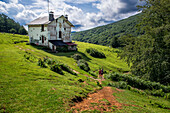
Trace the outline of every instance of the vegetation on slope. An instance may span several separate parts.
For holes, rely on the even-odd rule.
[[[116,72],[123,72],[130,71],[128,66],[124,61],[120,60],[116,57],[119,50],[103,46],[91,44],[80,42],[76,42],[78,45],[78,52],[57,53],[53,53],[46,48],[39,46],[32,46],[27,43],[29,37],[20,35],[0,33],[0,98],[0,112],[69,112],[72,105],[74,105],[74,102],[80,101],[90,93],[94,92],[97,89],[101,88],[100,83],[86,76],[91,76],[90,73],[97,74],[99,67],[103,66],[103,69],[107,72],[111,71]],[[169,101],[162,98],[158,98],[146,95],[144,96],[134,92],[128,91],[123,92],[114,94],[115,95],[125,95],[118,98],[122,104],[122,109],[117,109],[116,106],[113,106],[113,111],[116,112],[126,111],[131,112],[135,111],[148,112],[168,112],[168,109],[164,109],[169,105]],[[82,59],[88,62],[91,72],[87,72],[82,70],[77,66],[77,62],[71,57],[75,54],[80,54]],[[102,52],[106,55],[106,59],[95,58],[88,54],[86,51],[87,48],[96,48],[97,50]],[[55,72],[51,70],[49,64],[53,64],[55,60],[64,74],[60,74]],[[72,74],[72,72],[65,68],[66,64],[72,70],[78,75]],[[131,106],[125,106],[130,104],[129,103],[134,105],[137,107]],[[124,101],[126,96],[126,102],[122,102],[123,99]],[[162,105],[160,107],[156,105]],[[42,62],[40,63],[39,58]],[[44,65],[39,65],[39,63],[42,64]]]
[[[39,46],[32,46],[27,43],[29,37],[20,35],[12,34],[0,33],[0,78],[0,108],[1,112],[63,112],[67,111],[70,107],[70,105],[74,105],[73,100],[80,99],[77,97],[85,97],[88,93],[100,88],[97,83],[93,80],[83,75],[87,75],[91,76],[90,74],[82,70],[78,67],[76,62],[71,56],[78,53],[82,55],[83,59],[84,59],[88,62],[90,66],[92,71],[97,71],[100,66],[101,66],[100,62],[105,62],[105,59],[99,59],[91,57],[88,53],[84,53],[86,48],[82,48],[85,46],[94,46],[83,43],[76,42],[79,46],[79,52],[57,53],[52,53],[46,48]],[[63,74],[59,74],[49,69],[51,68],[47,66],[38,65],[38,61],[41,64],[39,59],[43,59],[47,57],[70,67],[71,69],[76,71],[77,75],[73,74],[67,69],[60,65],[60,67],[62,70]],[[104,65],[104,69],[108,71],[113,69],[114,72],[121,67],[123,71],[128,71],[129,69],[127,65],[123,61],[119,60],[115,57],[118,64],[110,63],[112,65],[107,64],[106,67]],[[117,54],[113,53],[113,56]],[[108,61],[106,60],[106,63],[110,62]],[[109,59],[112,57],[108,57]],[[106,49],[106,47],[103,48]]]
[[[13,33],[25,35],[27,34],[27,32],[24,27],[19,24],[20,23],[15,22],[15,21],[4,14],[0,14],[0,32]]]
[[[139,18],[138,17],[142,14],[137,14],[139,15],[132,16],[126,19],[122,20],[119,21],[114,23],[102,26],[85,31],[84,31],[73,33],[72,34],[73,39],[78,41],[91,43],[95,44],[104,45],[110,45],[114,46],[113,44],[115,39],[117,39],[122,36],[129,34],[131,34],[135,36],[138,36],[139,34],[139,32],[137,32],[137,28],[135,27],[138,23]],[[117,47],[119,46],[121,45],[117,45]]]
[[[163,84],[169,85],[170,81],[170,52],[170,15],[168,15],[170,11],[170,7],[169,0],[143,0],[146,1],[146,5],[140,7],[143,13],[140,24],[139,28],[143,30],[145,34],[139,37],[129,36],[124,37],[123,39],[125,40],[126,44],[122,53],[120,54],[121,58],[125,58],[127,62],[132,65],[131,69],[133,74],[139,76],[144,79],[159,82]]]

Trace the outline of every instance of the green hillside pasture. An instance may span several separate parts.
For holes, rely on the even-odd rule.
[[[127,64],[120,60],[116,56],[118,50],[107,47],[85,43],[80,42],[76,42],[78,45],[78,52],[58,53],[52,53],[43,49],[43,47],[27,45],[28,37],[19,35],[8,34],[4,34],[0,33],[0,112],[54,112],[61,113],[66,112],[70,110],[70,105],[74,105],[73,100],[79,99],[79,97],[86,97],[87,94],[93,92],[97,89],[100,89],[95,81],[83,75],[91,75],[78,67],[76,62],[71,56],[76,53],[82,54],[83,58],[89,63],[91,70],[97,72],[98,68],[103,66],[104,70],[109,71],[129,71]],[[116,110],[116,112],[137,112],[140,107],[142,112],[168,112],[168,109],[163,109],[157,106],[156,102],[158,101],[162,103],[166,106],[170,105],[168,101],[162,98],[156,98],[151,96],[147,97],[148,96],[139,95],[138,93],[125,90],[125,91],[118,93],[114,94],[118,99],[121,103],[138,105],[138,108],[132,106],[123,106],[121,110]],[[75,70],[80,73],[76,76],[64,71],[64,75],[61,75],[50,70],[50,67],[45,68],[41,68],[37,63],[39,58],[42,58],[47,57],[57,61],[61,62]],[[94,58],[85,52],[86,48],[91,48],[95,48],[103,52],[106,56],[106,58]],[[150,100],[152,101],[150,104]]]
[[[6,34],[4,35],[0,34],[0,43],[1,41],[0,48],[0,104],[0,112],[64,112],[69,108],[70,100],[76,97],[84,97],[90,92],[94,91],[94,89],[98,88],[96,83],[84,76],[79,74],[78,76],[73,75],[68,73],[64,71],[64,75],[58,74],[52,71],[48,68],[42,68],[37,65],[37,59],[43,57],[47,56],[56,59],[54,55],[45,52],[41,50],[38,50],[29,45],[26,45],[26,43],[22,43],[12,44],[13,39],[12,35]],[[32,60],[28,60],[23,56],[29,52],[36,59]],[[79,82],[80,78],[87,83]],[[15,35],[16,38],[20,35]],[[6,42],[8,43],[1,43]]]
[[[76,41],[76,44],[78,44],[78,51],[82,53],[84,53],[85,56],[89,59],[88,62],[92,71],[97,71],[98,69],[103,67],[104,70],[108,72],[110,71],[119,72],[117,71],[124,72],[130,71],[130,70],[128,66],[124,61],[120,60],[117,56],[117,52],[119,52],[119,50],[117,49],[111,48],[104,46],[92,44],[89,43],[79,42]],[[106,56],[106,58],[96,58],[91,56],[86,52],[86,48],[94,48],[101,52],[103,52]]]

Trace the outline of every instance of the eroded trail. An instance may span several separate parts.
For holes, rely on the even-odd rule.
[[[122,105],[121,103],[117,102],[115,97],[111,94],[118,92],[115,90],[114,90],[110,87],[103,87],[103,89],[99,90],[95,93],[91,94],[89,94],[87,98],[80,102],[74,104],[76,105],[70,108],[73,109],[74,113],[78,113],[78,111],[81,112],[79,111],[92,110],[98,110],[102,112],[103,111],[114,111],[114,109],[120,109]]]

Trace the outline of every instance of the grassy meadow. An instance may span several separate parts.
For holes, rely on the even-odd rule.
[[[103,46],[91,44],[80,42],[75,42],[78,46],[78,52],[71,52],[63,53],[65,52],[57,53],[53,53],[44,47],[34,46],[28,44],[28,36],[4,33],[0,33],[0,112],[55,112],[59,113],[64,112],[69,112],[71,105],[74,105],[74,100],[78,99],[78,97],[86,97],[88,93],[95,92],[96,89],[100,89],[96,81],[85,76],[93,76],[90,74],[82,70],[78,67],[76,62],[71,56],[77,53],[81,54],[88,64],[91,70],[90,72],[97,75],[99,68],[103,67],[104,71],[109,72],[118,72],[122,73],[130,71],[130,69],[126,63],[118,58],[117,57],[117,53],[119,50]],[[120,102],[125,103],[129,101],[134,101],[133,105],[136,104],[142,109],[141,112],[161,112],[159,111],[167,112],[170,110],[166,109],[162,109],[159,107],[151,105],[148,98],[152,99],[153,98],[152,102],[154,103],[158,101],[163,103],[167,106],[170,105],[169,101],[162,98],[158,98],[151,96],[144,96],[137,93],[126,90],[123,92],[114,94],[120,98],[118,98]],[[79,73],[77,75],[73,75],[63,70],[63,75],[57,73],[50,70],[50,67],[44,68],[40,67],[37,63],[39,58],[44,59],[42,58],[47,57],[59,62],[63,63],[68,66],[73,70]],[[85,50],[90,47],[95,48],[103,52],[106,56],[106,58],[95,58],[89,55]],[[129,110],[128,112],[138,112],[137,108],[129,107],[131,108],[126,107],[121,110],[113,110],[116,112],[123,112]],[[125,100],[124,98],[128,96]]]

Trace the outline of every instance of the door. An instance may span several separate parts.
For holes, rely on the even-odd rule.
[[[53,52],[55,49],[53,44],[52,47]]]
[[[42,43],[44,43],[44,36],[42,36]]]

